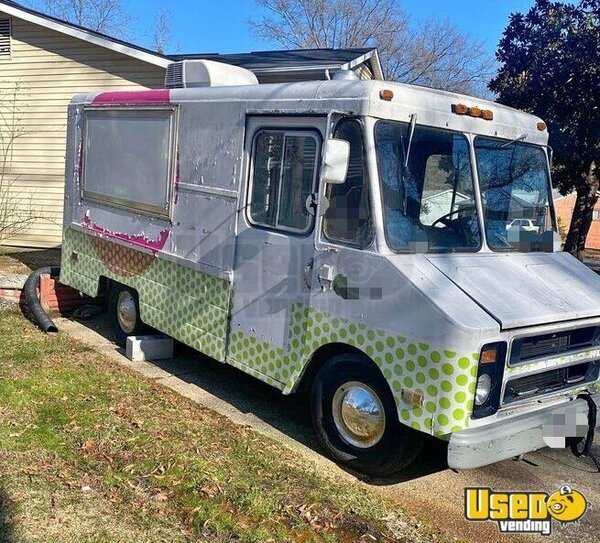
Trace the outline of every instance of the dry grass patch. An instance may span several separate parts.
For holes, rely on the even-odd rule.
[[[247,428],[237,426],[219,414],[200,407],[169,390],[132,373],[65,336],[46,337],[15,312],[0,313],[0,541],[10,543],[51,542],[130,542],[321,541],[430,541],[440,539],[431,531],[415,528],[416,522],[393,510],[390,504],[354,484],[334,482],[324,477],[289,450]]]
[[[60,264],[60,249],[30,249],[3,247],[0,246],[0,275],[8,274],[27,275],[32,271],[42,267]]]

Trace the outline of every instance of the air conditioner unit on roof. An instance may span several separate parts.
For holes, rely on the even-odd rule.
[[[165,80],[165,87],[169,89],[182,88],[190,88],[247,85],[254,85],[259,83],[256,77],[250,70],[239,67],[217,62],[206,60],[184,60],[168,65]]]

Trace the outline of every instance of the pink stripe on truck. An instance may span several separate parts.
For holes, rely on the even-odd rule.
[[[96,105],[106,105],[113,104],[126,105],[149,104],[170,104],[170,90],[166,89],[156,89],[154,90],[130,91],[117,91],[103,92],[99,94],[94,98],[92,103]]]

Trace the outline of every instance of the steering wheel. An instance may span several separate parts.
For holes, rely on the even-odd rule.
[[[437,227],[438,224],[441,224],[452,229],[453,230],[458,233],[458,225],[455,221],[451,220],[451,217],[460,212],[473,210],[477,209],[475,204],[470,205],[456,209],[440,217],[431,224],[431,227]]]

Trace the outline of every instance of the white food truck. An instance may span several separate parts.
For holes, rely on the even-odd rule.
[[[118,343],[151,327],[223,363],[230,364],[287,393],[310,389],[313,423],[320,443],[334,459],[359,471],[376,474],[397,472],[418,456],[425,433],[448,441],[448,465],[458,469],[482,466],[544,447],[551,439],[580,438],[599,395],[600,347],[600,278],[573,257],[559,251],[551,192],[547,126],[534,116],[476,98],[402,84],[359,80],[343,70],[327,81],[259,85],[249,71],[206,61],[187,61],[170,66],[165,90],[96,93],[77,96],[69,107],[65,213],[61,282],[93,297],[106,292]],[[536,229],[511,228],[516,219],[531,221]]]

